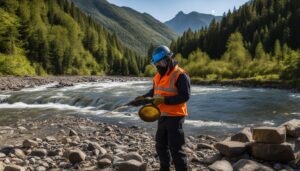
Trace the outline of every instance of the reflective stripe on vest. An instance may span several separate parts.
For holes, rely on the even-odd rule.
[[[178,90],[175,84],[176,84],[178,78],[181,73],[184,73],[184,70],[183,70],[177,66],[167,75],[162,76],[164,77],[160,77],[160,74],[157,74],[154,78],[154,96],[166,96],[164,97],[170,96],[174,96],[178,94]],[[160,110],[161,112],[161,116],[186,116],[187,114],[187,108],[186,103],[180,103],[182,104],[170,105],[164,104],[160,104],[157,106]]]

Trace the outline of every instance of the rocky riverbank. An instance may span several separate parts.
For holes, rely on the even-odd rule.
[[[30,171],[57,170],[103,170],[107,171],[111,170],[128,171],[153,171],[159,169],[159,162],[154,145],[154,137],[143,129],[135,126],[127,127],[121,127],[117,125],[110,125],[103,123],[97,123],[88,119],[66,116],[64,117],[59,116],[44,120],[21,120],[14,124],[0,127],[0,170],[11,171],[19,171],[26,170]],[[207,135],[199,135],[186,137],[186,144],[183,148],[188,155],[189,168],[193,171],[203,171],[207,170],[218,171],[228,171],[232,170],[247,171],[259,170],[263,171],[278,170],[282,171],[291,170],[296,170],[300,168],[298,160],[299,158],[295,150],[298,146],[299,140],[294,139],[292,144],[286,143],[286,128],[288,135],[299,136],[300,120],[294,120],[284,126],[276,128],[245,128],[240,132],[224,141],[219,141],[214,137]]]
[[[154,142],[154,137],[141,128],[135,126],[129,127],[122,127],[115,125],[108,125],[104,123],[97,123],[87,119],[65,116],[67,117],[56,117],[45,120],[36,121],[22,120],[12,125],[0,127],[1,132],[0,147],[1,145],[0,156],[0,169],[9,170],[36,170],[40,171],[45,170],[59,170],[64,169],[69,170],[73,169],[84,170],[99,170],[103,169],[110,170],[132,171],[137,170],[157,170],[159,167],[159,162],[155,151]],[[188,153],[190,162],[190,168],[201,170],[208,170],[207,165],[212,163],[218,153],[212,146],[217,140],[213,137],[209,136],[200,135],[195,137],[187,137],[187,144],[184,150]]]
[[[274,80],[262,80],[246,79],[242,79],[222,80],[205,80],[196,78],[192,78],[192,83],[196,85],[205,85],[207,86],[212,85],[231,86],[243,87],[256,88],[267,88],[284,89],[293,90],[291,91],[299,92],[300,90],[300,82],[298,81],[294,81]]]
[[[133,77],[111,76],[59,76],[37,77],[20,77],[8,76],[6,77],[0,77],[0,91],[3,90],[15,90],[15,91],[19,90],[23,88],[28,88],[54,83],[58,83],[53,87],[58,87],[73,86],[75,82],[76,83],[83,82],[93,82],[112,81],[116,82],[133,81],[139,81],[150,80],[150,78],[142,77]]]

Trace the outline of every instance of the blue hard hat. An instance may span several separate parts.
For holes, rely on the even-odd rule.
[[[161,45],[154,49],[152,56],[151,63],[154,64],[155,64],[160,61],[168,57],[172,57],[173,53],[171,51],[167,46]]]

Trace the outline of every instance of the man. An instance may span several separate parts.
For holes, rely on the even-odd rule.
[[[156,74],[153,79],[153,88],[145,95],[137,97],[136,99],[142,99],[146,97],[153,97],[155,105],[160,109],[161,115],[158,121],[158,128],[156,134],[156,150],[158,154],[160,162],[160,171],[166,171],[170,170],[170,153],[176,170],[177,171],[187,171],[187,158],[182,147],[185,143],[184,134],[182,126],[183,125],[185,116],[187,116],[187,108],[186,103],[190,97],[190,80],[187,74],[179,67],[177,62],[172,58],[173,54],[167,46],[160,46],[154,49],[151,62],[156,68],[158,72]]]

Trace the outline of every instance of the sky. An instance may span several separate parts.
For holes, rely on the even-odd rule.
[[[171,19],[180,11],[182,11],[187,14],[193,11],[209,14],[218,15],[222,16],[224,12],[228,12],[229,9],[233,9],[234,5],[237,8],[247,2],[249,0],[108,0],[109,2],[114,4],[118,6],[123,6],[130,7],[138,11],[143,13],[145,12],[151,15],[162,22],[167,21]]]

